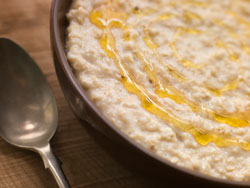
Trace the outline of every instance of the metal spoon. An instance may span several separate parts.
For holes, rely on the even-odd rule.
[[[34,151],[40,154],[43,160],[45,167],[50,169],[56,180],[60,188],[71,188],[58,162],[51,149],[49,142],[55,133],[57,128],[58,114],[55,99],[47,81],[39,68],[28,54],[19,46],[10,40],[4,38],[0,38],[0,136],[9,143],[16,146]]]

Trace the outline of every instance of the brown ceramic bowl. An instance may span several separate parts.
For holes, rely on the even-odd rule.
[[[177,166],[166,160],[164,160],[136,143],[107,120],[88,97],[86,92],[83,89],[75,77],[67,60],[65,47],[66,29],[68,24],[65,16],[71,5],[72,0],[53,0],[51,11],[51,41],[52,49],[57,76],[66,99],[76,116],[80,119],[88,122],[96,129],[113,141],[109,143],[115,142],[119,147],[123,154],[119,154],[130,161],[128,162],[132,164],[133,168],[138,169],[145,172],[153,178],[158,177],[162,179],[176,183],[176,187],[185,186],[188,184],[195,186],[214,187],[250,187],[250,183],[228,181],[204,175],[194,171]]]

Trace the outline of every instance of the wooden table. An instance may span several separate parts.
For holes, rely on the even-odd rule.
[[[59,85],[53,63],[50,48],[49,17],[51,0],[1,0],[0,5],[0,37],[6,37],[10,38],[22,46],[35,60],[45,74],[53,90],[56,97],[59,113],[59,128],[57,133],[52,142],[52,146],[56,154],[63,164],[63,168],[73,188],[136,188],[155,187],[154,185],[130,171],[115,160],[98,144],[90,137],[82,124],[75,118],[65,100]],[[54,180],[48,171],[44,169],[42,161],[38,155],[32,152],[24,150],[11,146],[0,139],[0,188],[56,188],[57,186]]]

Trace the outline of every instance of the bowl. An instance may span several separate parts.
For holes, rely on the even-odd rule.
[[[145,173],[151,177],[149,178],[163,180],[168,182],[170,181],[179,186],[186,186],[191,183],[194,186],[200,185],[207,187],[249,187],[250,183],[244,182],[238,182],[229,180],[225,180],[205,175],[195,171],[180,167],[168,161],[163,159],[135,142],[110,122],[103,115],[89,98],[87,94],[83,89],[75,77],[67,60],[65,47],[66,29],[68,25],[66,14],[71,6],[72,0],[53,0],[51,10],[50,30],[51,44],[55,67],[58,79],[65,97],[75,115],[81,120],[86,121],[97,130],[105,136],[105,139],[110,139],[117,149],[113,149],[115,154],[125,159],[133,168]]]

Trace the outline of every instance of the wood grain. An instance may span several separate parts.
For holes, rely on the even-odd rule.
[[[90,137],[82,124],[75,118],[65,100],[57,80],[51,55],[49,33],[49,17],[51,0],[1,0],[0,5],[0,37],[7,37],[13,40],[22,46],[35,60],[46,76],[53,90],[56,97],[59,113],[59,128],[57,133],[52,142],[52,146],[56,154],[63,164],[63,168],[73,188],[138,188],[155,187],[154,184],[141,177],[114,160],[107,152]],[[32,152],[19,149],[6,143],[0,138],[0,188],[53,188],[57,187],[56,183],[48,171],[44,169],[42,161],[38,155]]]

